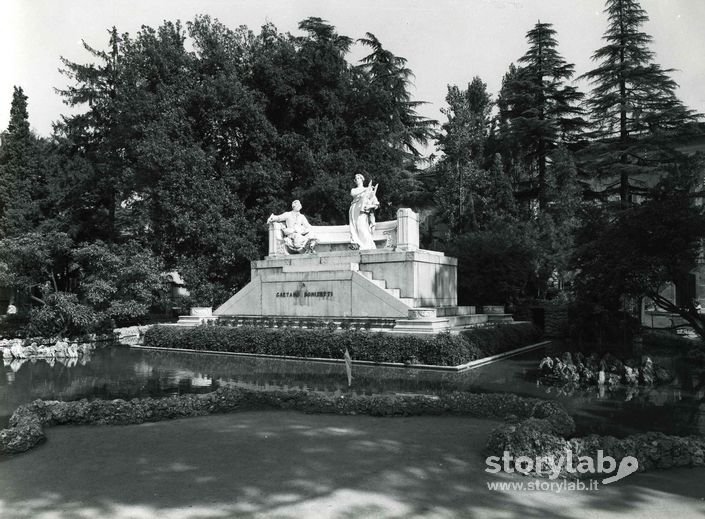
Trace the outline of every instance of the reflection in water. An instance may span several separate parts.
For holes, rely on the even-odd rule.
[[[94,351],[88,363],[84,358],[74,359],[5,362],[0,377],[0,426],[4,427],[16,406],[38,399],[74,400],[83,398],[126,399],[140,397],[209,392],[225,385],[263,389],[305,390],[317,392],[365,394],[398,393],[437,394],[448,391],[505,392],[560,401],[575,418],[580,434],[592,433],[622,435],[648,430],[679,434],[705,433],[704,384],[679,366],[679,383],[666,386],[617,388],[612,391],[597,387],[588,389],[537,385],[538,361],[544,352],[536,351],[464,372],[442,372],[357,365],[353,366],[353,386],[349,390],[344,363],[326,363],[131,349],[127,347],[110,347]]]

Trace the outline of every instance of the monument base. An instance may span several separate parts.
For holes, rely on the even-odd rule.
[[[456,294],[457,278],[457,260],[438,252],[422,250],[406,251],[379,249],[367,251],[345,251],[271,257],[252,262],[251,282],[215,311],[214,315],[234,325],[254,324],[276,326],[313,326],[316,321],[337,327],[364,327],[368,329],[400,333],[434,333],[482,325],[489,322],[488,316],[475,313],[475,307],[458,307]]]
[[[251,282],[213,312],[215,317],[235,326],[245,325],[317,327],[323,323],[330,327],[352,328],[360,327],[397,333],[428,334],[479,326],[496,321],[512,319],[504,313],[477,314],[474,307],[457,307],[457,260],[438,252],[419,249],[418,215],[408,208],[397,210],[397,220],[377,222],[372,237],[378,248],[370,250],[350,250],[351,235],[349,226],[321,226],[309,228],[316,241],[316,253],[290,254],[284,246],[282,224],[271,221],[269,231],[269,254],[265,259],[251,262]]]

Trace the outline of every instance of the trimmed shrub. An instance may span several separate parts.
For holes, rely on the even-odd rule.
[[[172,348],[206,351],[246,353],[286,356],[331,358],[342,359],[346,348],[354,359],[378,362],[392,362],[418,364],[457,365],[481,357],[481,351],[461,335],[441,334],[432,337],[400,336],[360,331],[333,331],[325,327],[316,329],[235,327],[204,326],[185,328],[154,326],[145,333],[144,344],[151,347]]]
[[[236,327],[204,326],[185,328],[158,326],[152,327],[145,333],[144,345],[154,347],[209,351],[339,359],[343,358],[346,348],[355,360],[453,366],[531,343],[537,336],[535,326],[520,324],[473,330],[459,334],[442,333],[434,336],[406,336],[348,330],[336,331],[323,327],[313,329]]]

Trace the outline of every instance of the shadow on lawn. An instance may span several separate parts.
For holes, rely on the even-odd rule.
[[[641,515],[652,507],[679,503],[692,513],[705,513],[705,502],[683,498],[704,498],[701,483],[705,470],[673,470],[633,476],[595,492],[497,492],[488,490],[485,482],[498,479],[485,473],[484,443],[496,422],[457,417],[375,418],[364,416],[309,415],[283,411],[247,412],[129,426],[66,426],[48,429],[49,442],[35,450],[0,463],[0,517],[98,517],[105,518],[168,517],[191,518],[261,516],[272,517],[490,517],[567,518],[608,513]],[[501,481],[531,481],[514,475],[503,475]]]

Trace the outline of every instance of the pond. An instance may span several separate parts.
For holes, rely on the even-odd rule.
[[[544,352],[537,350],[464,372],[441,372],[414,369],[353,365],[353,386],[349,388],[343,363],[325,363],[197,353],[142,350],[120,345],[98,349],[87,359],[47,362],[43,360],[6,362],[0,373],[0,427],[6,427],[10,416],[17,406],[38,399],[76,400],[81,398],[126,399],[138,397],[210,392],[220,387],[233,386],[267,389],[296,389],[327,393],[384,394],[437,394],[448,391],[504,392],[559,401],[576,420],[579,435],[593,433],[621,436],[641,431],[656,430],[672,434],[705,434],[705,398],[702,381],[694,380],[694,375],[681,367],[676,370],[679,378],[668,386],[599,392],[597,388],[573,392],[537,385],[538,363]]]

